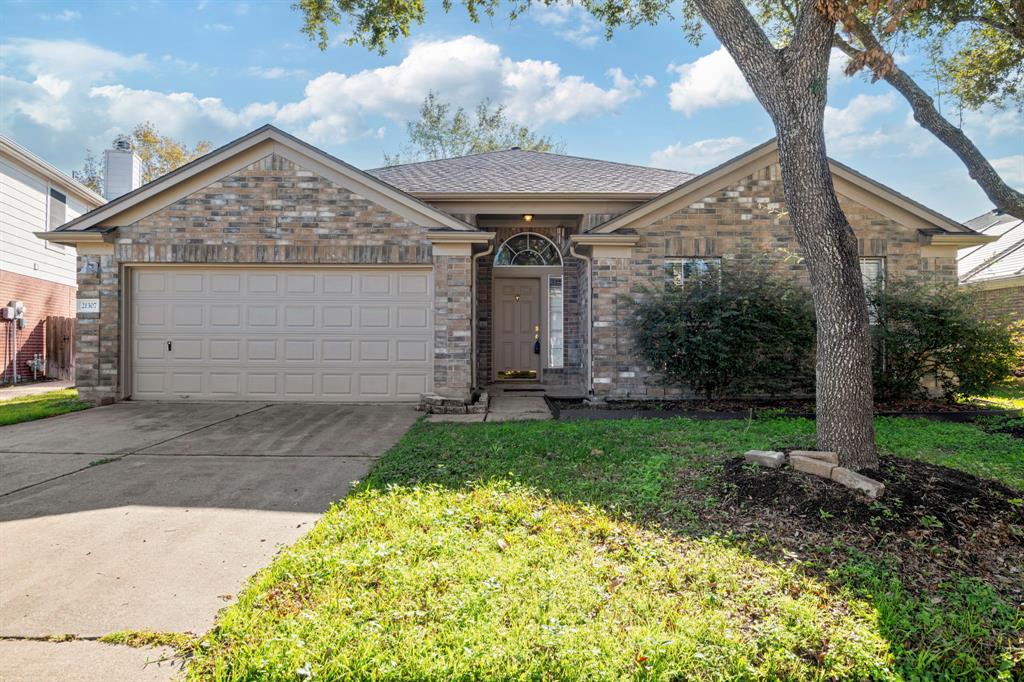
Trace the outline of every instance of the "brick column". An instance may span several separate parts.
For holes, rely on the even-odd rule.
[[[593,280],[592,285],[592,353],[594,392],[596,396],[623,395],[629,391],[629,387],[622,384],[624,367],[634,362],[629,351],[631,343],[628,321],[629,307],[619,297],[630,294],[633,282],[629,259],[594,256],[592,263]]]
[[[434,320],[435,355],[434,362],[434,389],[436,393],[450,397],[467,398],[472,387],[471,375],[471,349],[472,345],[471,314],[471,257],[468,253],[464,255],[439,255],[435,253],[433,257],[435,277]]]
[[[77,325],[75,337],[76,382],[82,399],[97,403],[108,402],[117,398],[119,391],[120,321],[120,277],[118,263],[112,253],[96,255],[79,253],[77,261],[78,273],[78,299],[100,299],[100,313],[81,313],[77,315]]]

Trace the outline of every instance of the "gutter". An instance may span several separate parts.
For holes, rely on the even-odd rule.
[[[471,387],[474,389],[478,388],[477,365],[478,329],[477,318],[478,299],[477,294],[477,271],[479,259],[493,253],[494,249],[494,241],[489,241],[486,249],[472,256],[471,279],[471,326]]]

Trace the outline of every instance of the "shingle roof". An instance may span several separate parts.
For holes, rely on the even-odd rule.
[[[373,169],[365,171],[404,191],[415,194],[454,193],[615,193],[660,194],[679,185],[693,177],[690,173],[542,152],[511,149],[466,156]]]
[[[983,234],[1000,237],[997,241],[960,251],[957,259],[960,282],[971,283],[1024,275],[1024,221],[1011,215],[990,212],[966,222],[967,226]]]

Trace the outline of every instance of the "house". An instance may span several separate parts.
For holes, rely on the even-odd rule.
[[[996,239],[988,243],[961,250],[957,258],[960,283],[978,288],[984,314],[992,318],[1014,321],[1024,320],[1024,221],[1011,215],[993,211],[968,221],[966,225],[979,233]]]
[[[24,320],[17,332],[17,368],[14,364],[15,350],[10,321],[0,325],[4,332],[4,347],[0,360],[0,384],[13,381],[16,368],[19,380],[33,375],[28,363],[45,354],[45,321],[48,316],[75,317],[76,255],[73,246],[35,239],[34,233],[49,231],[103,204],[105,199],[8,138],[0,136],[0,306],[6,307],[12,300],[24,303]]]
[[[271,126],[265,126],[40,237],[79,248],[79,296],[98,302],[98,311],[79,314],[78,381],[82,395],[93,400],[169,400],[415,401],[425,391],[460,397],[495,381],[533,381],[599,395],[658,396],[662,391],[632,350],[628,313],[619,296],[665,276],[684,277],[719,260],[766,254],[805,278],[786,211],[775,142],[765,143],[708,172],[695,175],[519,149],[363,171]],[[860,241],[865,271],[874,277],[901,275],[956,282],[956,250],[991,240],[837,163],[832,164],[836,188]]]

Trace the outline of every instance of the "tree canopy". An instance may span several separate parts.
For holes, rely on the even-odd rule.
[[[152,122],[146,121],[136,125],[129,136],[134,151],[140,158],[142,173],[142,182],[147,183],[209,152],[213,146],[207,141],[200,141],[190,148],[187,144],[160,133]],[[73,173],[74,178],[100,194],[103,190],[103,167],[91,149],[87,149],[82,168]]]
[[[440,159],[518,147],[522,149],[542,152],[562,150],[562,145],[508,119],[504,105],[493,106],[489,99],[485,99],[478,104],[472,114],[461,107],[454,109],[451,104],[442,101],[436,93],[432,92],[424,99],[419,112],[419,118],[406,124],[408,141],[401,151],[393,155],[385,154],[385,165]]]

